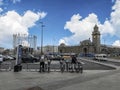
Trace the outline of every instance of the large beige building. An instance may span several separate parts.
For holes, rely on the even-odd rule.
[[[4,50],[4,48],[2,47],[0,47],[0,54],[2,54]]]
[[[114,54],[112,53],[116,54],[114,53],[119,54],[120,54],[120,48],[111,47],[104,45],[102,45],[100,41],[101,41],[100,38],[100,34],[99,29],[97,25],[95,25],[93,29],[92,36],[92,42],[90,39],[82,41],[81,43],[80,41],[80,45],[74,46],[67,46],[63,43],[58,47],[58,51],[62,53],[75,53],[80,54],[85,56],[89,55],[102,53],[109,54]]]

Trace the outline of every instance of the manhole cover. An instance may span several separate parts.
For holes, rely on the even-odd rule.
[[[44,90],[38,86],[35,87],[32,87],[25,90]]]

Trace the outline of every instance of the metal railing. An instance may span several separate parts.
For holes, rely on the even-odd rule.
[[[49,63],[45,63],[44,66],[44,71],[43,69],[44,72],[59,71],[63,73],[64,72],[81,72],[82,74],[83,70],[83,67],[81,63],[79,62],[75,63],[77,64],[73,64],[70,62],[66,62],[62,63],[60,62],[56,64],[55,63],[53,64]],[[41,68],[42,70],[42,67],[40,67],[40,63],[22,63],[22,71],[32,71],[39,72]],[[0,66],[0,71],[13,71],[15,64],[16,63],[1,63]]]

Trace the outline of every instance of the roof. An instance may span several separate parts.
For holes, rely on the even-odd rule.
[[[81,42],[81,45],[89,45],[93,43],[91,42],[90,39],[86,40],[85,40]]]

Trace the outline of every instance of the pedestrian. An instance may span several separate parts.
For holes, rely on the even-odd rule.
[[[77,59],[75,55],[74,56],[73,54],[71,63],[72,65],[72,71],[73,73],[76,66],[77,60]]]
[[[75,55],[73,55],[72,58],[72,62],[70,63],[75,64],[77,63],[77,59]]]
[[[44,71],[45,61],[44,63],[45,56],[43,55],[41,55],[40,60],[40,68],[39,72],[44,72]]]

